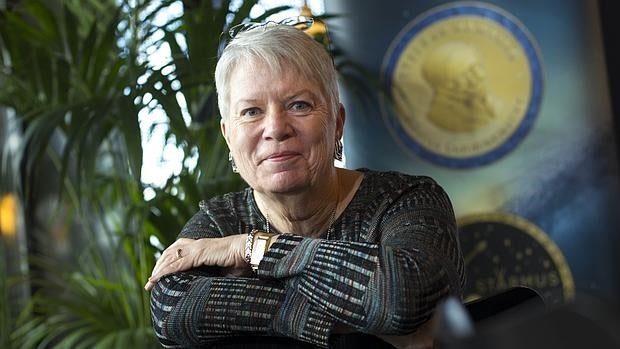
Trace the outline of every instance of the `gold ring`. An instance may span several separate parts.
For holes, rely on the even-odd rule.
[[[182,253],[182,249],[178,248],[180,249],[177,249],[176,253],[176,257],[178,258],[182,258],[183,257]]]

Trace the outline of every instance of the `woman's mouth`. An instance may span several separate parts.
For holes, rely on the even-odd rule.
[[[282,151],[284,152],[279,152],[273,153],[266,157],[265,160],[276,162],[286,161],[299,155],[298,153],[289,151]]]

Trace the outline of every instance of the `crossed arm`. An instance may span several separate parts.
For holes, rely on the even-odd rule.
[[[437,302],[448,294],[460,294],[463,280],[463,265],[456,238],[454,219],[449,202],[443,191],[423,194],[413,189],[401,198],[399,203],[386,211],[381,222],[378,242],[331,241],[291,235],[280,236],[268,251],[260,265],[257,276],[224,276],[223,268],[243,268],[244,234],[223,237],[207,236],[201,239],[180,239],[162,254],[149,285],[153,286],[151,299],[154,329],[162,344],[167,347],[180,347],[204,345],[229,336],[248,335],[284,336],[326,347],[331,333],[336,326],[381,336],[410,334],[429,319]],[[189,254],[178,260],[175,255],[179,245]]]

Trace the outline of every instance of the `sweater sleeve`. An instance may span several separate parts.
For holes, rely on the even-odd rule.
[[[386,205],[378,217],[378,223],[373,233],[377,236],[377,242],[331,241],[284,235],[278,238],[264,258],[259,267],[259,278],[283,280],[307,299],[328,317],[363,332],[377,334],[406,334],[412,332],[430,317],[438,301],[450,294],[461,296],[464,279],[464,265],[458,244],[454,214],[448,197],[440,186],[430,179],[395,195]]]
[[[300,340],[324,347],[328,346],[329,332],[334,322],[307,299],[280,280],[262,280],[253,276],[237,277],[223,276],[222,269],[215,267],[204,267],[165,276],[158,281],[151,293],[151,309],[153,326],[160,343],[167,348],[206,347],[215,342],[224,338],[243,335],[281,336]],[[179,237],[204,238],[221,236],[207,214],[201,210],[186,225]]]
[[[179,273],[162,278],[152,291],[151,302],[153,325],[157,336],[163,346],[168,348],[205,347],[209,344],[227,337],[243,335],[284,336],[310,343],[327,348],[333,320],[297,292],[277,282],[252,278],[218,277],[203,275],[195,271]]]

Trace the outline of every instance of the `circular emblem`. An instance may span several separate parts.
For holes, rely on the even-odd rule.
[[[390,97],[382,102],[384,117],[395,138],[407,148],[433,163],[449,167],[466,168],[487,164],[510,152],[524,137],[532,126],[540,108],[543,86],[541,62],[532,37],[517,19],[499,8],[481,3],[457,2],[444,6],[440,6],[422,14],[407,25],[397,36],[388,50],[382,66],[383,79]]]
[[[575,290],[574,283],[570,269],[562,253],[555,243],[539,228],[521,217],[504,213],[491,213],[466,216],[458,220],[459,238],[465,261],[467,278],[467,283],[464,294],[466,301],[488,296],[513,286],[528,286],[538,291],[549,305],[574,299]]]

